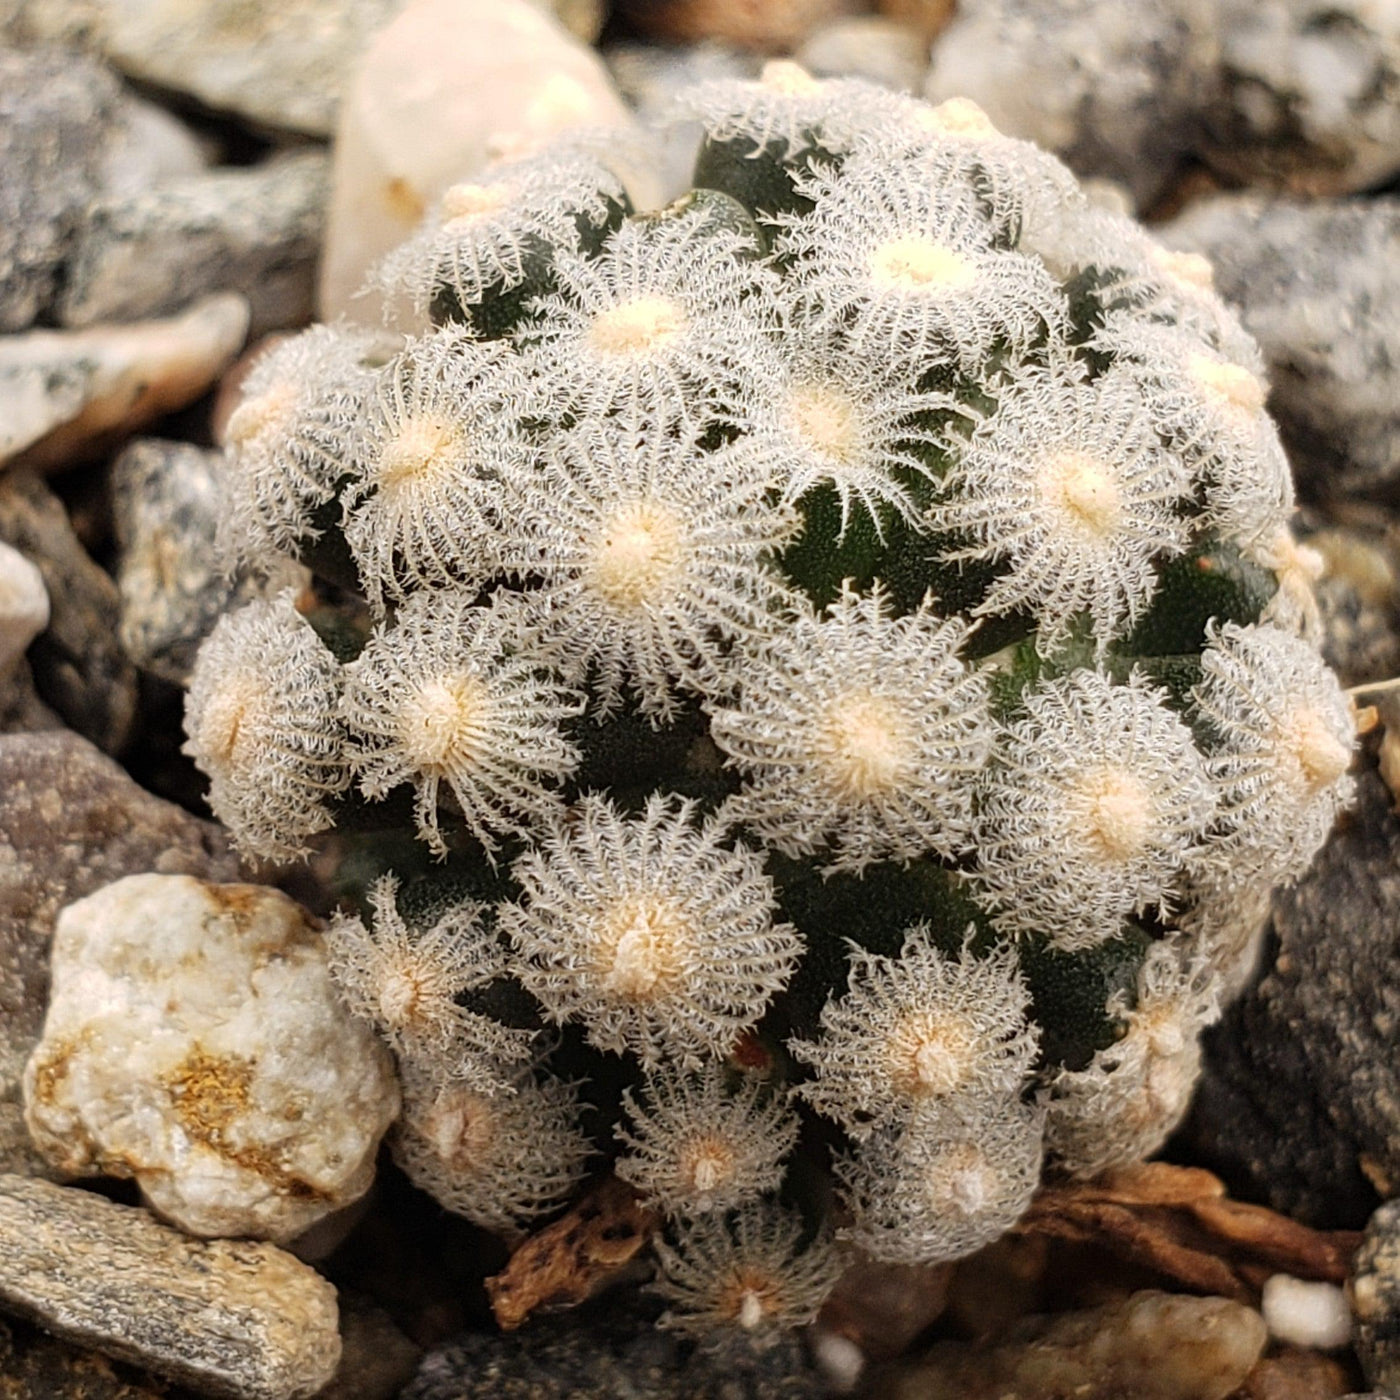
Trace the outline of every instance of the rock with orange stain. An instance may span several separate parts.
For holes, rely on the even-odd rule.
[[[320,933],[302,909],[280,892],[259,886],[209,884],[186,876],[136,875],[107,887],[63,911],[54,936],[52,996],[43,1035],[27,1064],[24,1081],[27,1123],[38,1148],[62,1174],[134,1177],[151,1207],[191,1234],[287,1240],[364,1194],[372,1182],[378,1141],[398,1111],[399,1095],[388,1052],[338,1004],[329,976]]]

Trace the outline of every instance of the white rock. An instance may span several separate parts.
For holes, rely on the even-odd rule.
[[[452,183],[484,168],[493,158],[528,154],[569,128],[636,130],[633,122],[598,56],[527,0],[416,0],[373,41],[349,89],[339,123],[320,292],[322,319],[344,316],[378,326],[382,310],[378,296],[357,297],[373,265],[412,232],[431,203]],[[651,190],[633,190],[634,198],[649,204]]]
[[[877,16],[856,16],[837,20],[813,32],[796,53],[797,61],[818,77],[851,77],[864,79],[899,91],[914,92],[921,86],[929,63],[928,44],[914,29],[890,19]]]
[[[51,1001],[42,1037],[25,1068],[26,1121],[36,1146],[62,1173],[134,1176],[151,1208],[191,1234],[288,1240],[363,1194],[372,1182],[377,1143],[398,1111],[399,1097],[390,1057],[369,1030],[341,1009],[328,974],[321,937],[300,907],[280,892],[260,886],[211,884],[186,876],[132,875],[64,909],[53,936]]]
[[[192,130],[166,109],[124,91],[117,113],[117,124],[104,155],[99,176],[105,198],[133,197],[163,182],[197,174],[213,163],[214,143],[204,143]]]
[[[237,293],[221,293],[201,300],[180,316],[130,325],[103,325],[81,330],[38,330],[0,339],[0,466],[16,459],[41,469],[63,466],[195,399],[206,390],[242,347],[249,323],[249,303]]]
[[[1344,1292],[1339,1286],[1325,1282],[1312,1282],[1281,1274],[1267,1280],[1262,1291],[1261,1310],[1271,1336],[1276,1341],[1302,1348],[1329,1351],[1345,1347],[1351,1339],[1352,1315]]]
[[[0,678],[4,678],[35,637],[49,624],[50,608],[48,592],[39,569],[18,550],[0,540]]]

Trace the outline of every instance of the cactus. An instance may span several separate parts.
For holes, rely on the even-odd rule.
[[[1183,1113],[1198,1065],[1198,1040],[1244,956],[1270,887],[1301,874],[1350,794],[1351,707],[1315,651],[1308,554],[1290,539],[1291,488],[1254,346],[1210,288],[1209,268],[1090,201],[1056,160],[997,131],[966,101],[935,106],[776,64],[758,81],[700,88],[687,108],[705,127],[693,191],[659,212],[633,213],[619,181],[583,146],[536,155],[449,190],[432,220],[378,274],[431,325],[385,356],[363,335],[317,327],[265,357],[230,423],[224,546],[244,566],[302,560],[317,584],[226,616],[205,645],[188,695],[188,749],[211,778],[210,802],[248,855],[283,860],[320,845],[337,856],[344,905],[327,938],[348,1007],[376,1024],[400,1059],[407,1103],[395,1150],[408,1175],[450,1209],[505,1231],[565,1202],[586,1171],[610,1165],[667,1218],[659,1275],[674,1326],[774,1327],[810,1319],[836,1272],[834,1237],[893,1261],[951,1260],[997,1238],[1024,1210],[1044,1168],[1083,1174],[1151,1153]]]

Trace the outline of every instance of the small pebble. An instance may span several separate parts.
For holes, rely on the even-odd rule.
[[[1262,1313],[1273,1340],[1299,1347],[1327,1351],[1339,1349],[1349,1344],[1352,1328],[1351,1312],[1342,1289],[1331,1283],[1302,1280],[1279,1273],[1265,1283],[1262,1293]]]

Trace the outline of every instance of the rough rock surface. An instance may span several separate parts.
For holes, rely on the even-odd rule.
[[[42,469],[62,468],[88,457],[166,413],[184,406],[204,392],[242,347],[248,329],[249,307],[238,293],[221,293],[202,299],[179,316],[131,325],[105,325],[77,330],[35,330],[0,341],[0,466],[13,462]]]
[[[1123,5],[1117,0],[1067,0],[1053,5],[1040,0],[962,0],[956,16],[934,46],[925,95],[935,102],[958,96],[972,97],[1006,133],[1034,140],[1060,155],[1079,175],[1106,177],[1123,183],[1141,208],[1161,193],[1199,142],[1199,109],[1202,87],[1212,81],[1218,54],[1215,7],[1210,0],[1177,0],[1151,5]]]
[[[1263,1351],[1268,1333],[1256,1311],[1229,1300],[1145,1291],[1118,1303],[1087,1311],[1026,1320],[997,1346],[981,1350],[960,1342],[939,1342],[925,1358],[903,1367],[871,1392],[882,1400],[1046,1400],[1069,1395],[1082,1400],[1222,1400],[1238,1388]]]
[[[251,312],[250,335],[307,322],[313,313],[315,265],[329,183],[329,158],[320,150],[309,150],[248,168],[228,168],[165,182],[151,189],[101,200],[91,208],[76,239],[57,316],[67,326],[86,326],[103,321],[127,322],[172,314],[212,291],[239,291],[247,298]]]
[[[241,1236],[286,1241],[363,1195],[372,1183],[378,1142],[398,1112],[398,1089],[390,1057],[368,1026],[350,1017],[336,997],[319,931],[298,904],[274,889],[256,885],[209,884],[184,875],[132,875],[67,906],[58,918],[52,944],[50,1003],[42,1034],[24,1073],[26,1120],[34,1143],[62,1173],[134,1177],[151,1207],[192,1234]]]
[[[315,1394],[333,1375],[340,1352],[335,1289],[306,1265],[273,1245],[248,1241],[197,1242],[163,1225],[142,1209],[118,1205],[92,1193],[12,1175],[0,1177],[0,1300],[55,1334],[191,1386],[202,1394],[244,1400],[302,1400]]]
[[[1188,1128],[1196,1153],[1244,1194],[1317,1226],[1359,1228],[1379,1197],[1400,1193],[1400,1062],[1394,1053],[1400,1020],[1400,820],[1390,811],[1393,799],[1374,770],[1360,774],[1356,807],[1342,821],[1304,879],[1275,897],[1268,971],[1205,1036],[1205,1067]]]
[[[1306,535],[1304,543],[1323,557],[1325,574],[1313,587],[1323,624],[1323,656],[1346,686],[1377,682],[1400,674],[1400,544],[1383,515],[1374,520],[1354,520],[1344,526],[1328,527]]]
[[[399,1400],[540,1400],[675,1400],[817,1400],[828,1393],[825,1383],[807,1359],[799,1338],[787,1333],[767,1348],[753,1346],[745,1335],[731,1328],[700,1344],[655,1327],[659,1308],[653,1302],[618,1295],[560,1314],[542,1316],[515,1333],[471,1333],[429,1353]]]
[[[140,668],[180,685],[186,684],[199,645],[229,607],[261,591],[246,580],[230,581],[214,546],[221,499],[219,480],[220,454],[188,443],[143,438],[129,445],[113,464],[110,481],[118,547],[117,585],[121,603],[120,642],[128,657]]]
[[[1400,1393],[1400,1199],[1390,1201],[1375,1212],[1368,1225],[1349,1286],[1355,1319],[1354,1345],[1368,1384],[1382,1393]]]
[[[22,1120],[20,1081],[23,1067],[42,1029],[49,983],[49,943],[60,908],[127,874],[151,870],[232,880],[239,870],[220,829],[142,791],[119,766],[72,732],[0,735],[0,1169],[39,1170],[41,1160],[31,1147]]]
[[[1204,199],[1158,232],[1171,247],[1205,254],[1215,266],[1217,290],[1240,309],[1246,327],[1259,342],[1269,366],[1272,388],[1269,407],[1281,427],[1301,492],[1318,498],[1362,494],[1393,503],[1400,498],[1400,323],[1400,197],[1340,202],[1306,202],[1242,195]]]
[[[182,1400],[171,1395],[166,1385],[92,1350],[77,1347],[46,1334],[38,1328],[15,1318],[0,1322],[0,1394],[7,1400]]]
[[[76,536],[62,503],[31,472],[0,472],[0,539],[26,556],[40,570],[50,601],[49,624],[28,650],[38,694],[78,732],[109,752],[118,752],[129,739],[136,713],[136,676],[116,637],[119,609],[117,591],[110,577],[92,560]]]
[[[1370,0],[1224,0],[1221,19],[1222,45],[1221,80],[1207,114],[1208,137],[1203,151],[1209,161],[1232,178],[1255,186],[1270,182],[1308,194],[1336,194],[1367,188],[1400,171],[1400,9]]]
[[[116,79],[88,57],[57,51],[35,52],[0,49],[0,331],[17,331],[29,325],[48,305],[67,243],[83,209],[100,188],[105,153],[120,104]]]
[[[348,92],[337,133],[332,192],[320,286],[320,314],[327,320],[343,314],[368,325],[379,326],[382,306],[378,296],[358,296],[372,267],[411,233],[430,205],[452,181],[465,179],[499,155],[525,155],[570,128],[633,128],[631,119],[597,55],[526,0],[416,0],[372,42]]]

